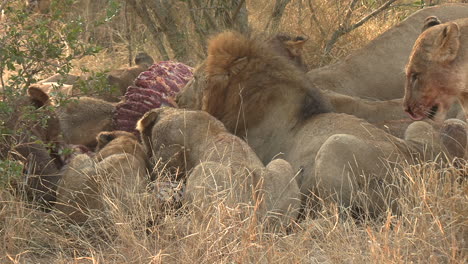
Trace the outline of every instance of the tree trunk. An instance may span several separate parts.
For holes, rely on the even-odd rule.
[[[132,7],[142,20],[152,34],[153,39],[154,38],[156,46],[163,60],[168,60],[170,59],[166,49],[165,50],[164,43],[163,39],[161,35],[161,30],[150,14],[146,6],[137,0],[127,0],[127,3]]]
[[[274,7],[273,12],[265,28],[266,31],[273,32],[277,32],[281,21],[282,16],[286,7],[291,1],[292,0],[276,0],[275,6]]]
[[[144,3],[145,3],[146,7],[154,13],[155,17],[171,48],[173,50],[175,59],[179,61],[185,62],[189,60],[188,51],[187,52],[188,43],[186,35],[186,30],[176,23],[178,22],[174,18],[181,15],[173,6],[175,1],[167,0],[161,0],[151,1],[139,0]],[[150,2],[153,2],[152,6]]]

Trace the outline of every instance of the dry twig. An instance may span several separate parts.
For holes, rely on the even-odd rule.
[[[378,8],[357,22],[352,25],[348,25],[354,6],[357,1],[353,0],[350,5],[350,7],[347,11],[343,22],[333,34],[329,41],[327,43],[325,47],[324,54],[328,55],[339,38],[344,35],[361,26],[369,20],[388,8],[391,4],[398,0],[390,0],[386,2]]]

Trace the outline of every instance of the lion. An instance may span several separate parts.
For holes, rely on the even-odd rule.
[[[441,23],[437,17],[432,16],[427,18],[423,27],[423,31],[415,43],[406,68],[406,79],[404,103],[404,108],[413,120],[420,120],[426,118],[432,119],[439,122],[445,119],[448,111],[456,99],[460,102],[466,116],[468,111],[468,18],[459,19],[445,23]]]
[[[77,223],[84,223],[88,218],[91,210],[104,210],[104,196],[115,195],[117,200],[113,201],[115,204],[122,203],[124,207],[130,206],[130,202],[132,195],[136,195],[145,192],[147,183],[147,169],[148,161],[144,151],[136,136],[128,132],[122,131],[114,131],[110,132],[102,132],[98,134],[97,139],[98,143],[96,156],[92,157],[85,154],[76,155],[64,171],[63,176],[59,184],[57,192],[57,200],[55,207],[58,211],[62,213],[71,221]]]
[[[423,158],[430,159],[439,154],[442,149],[438,135],[429,124],[422,122],[413,123],[408,129],[423,129],[424,133],[411,133],[403,140],[389,134],[362,119],[342,113],[333,113],[329,102],[316,87],[312,86],[302,71],[282,56],[275,56],[275,51],[264,42],[233,32],[225,32],[216,36],[209,42],[208,53],[204,69],[205,81],[198,83],[205,86],[197,88],[202,91],[202,109],[220,120],[230,132],[244,138],[263,162],[267,163],[278,155],[290,162],[295,172],[302,168],[302,173],[296,178],[301,191],[303,204],[313,193],[324,199],[335,198],[342,206],[351,208],[364,207],[372,215],[379,215],[388,208],[395,210],[395,201],[397,193],[389,187],[392,183],[387,173],[387,167],[402,161],[411,163]],[[356,205],[353,199],[364,194],[365,204]]]
[[[112,119],[115,111],[116,103],[109,102],[101,99],[84,96],[76,98],[70,98],[63,102],[53,103],[54,98],[39,84],[29,86],[29,92],[32,93],[42,101],[50,102],[49,105],[53,106],[53,114],[55,122],[50,126],[55,132],[55,137],[61,136],[64,144],[83,145],[90,149],[94,149],[97,144],[96,136],[103,131],[109,131],[116,130]]]
[[[97,144],[97,135],[103,131],[114,131],[114,126],[112,118],[116,104],[99,99],[88,97],[81,97],[77,99],[72,99],[64,104],[57,106],[56,113],[59,119],[61,129],[64,141],[69,144],[83,145],[89,148],[94,148]]]
[[[289,163],[281,159],[276,159],[272,161],[265,167],[254,152],[244,141],[228,132],[223,124],[205,112],[164,107],[147,112],[139,121],[137,125],[146,153],[154,153],[153,158],[158,162],[179,168],[188,173],[186,189],[186,196],[189,206],[194,209],[198,219],[203,219],[207,216],[211,217],[215,206],[223,201],[224,205],[234,209],[248,204],[250,208],[258,206],[256,210],[259,219],[273,225],[287,225],[297,218],[300,202],[299,187],[294,179],[295,175]]]
[[[346,58],[334,64],[312,70],[307,74],[311,79],[312,84],[322,90],[331,90],[338,93],[363,98],[375,100],[389,100],[403,98],[404,94],[404,85],[405,76],[403,70],[410,54],[413,45],[420,33],[420,27],[417,25],[422,25],[426,17],[431,16],[437,16],[443,21],[449,21],[466,17],[468,13],[468,5],[460,3],[451,3],[424,8],[414,13],[397,25],[388,30],[357,51],[352,53]]]
[[[59,74],[57,73],[45,79],[38,81],[37,84],[38,84],[59,83],[67,85],[72,85],[81,80],[84,80],[83,77],[77,75],[69,74]]]
[[[395,136],[402,138],[406,129],[412,121],[401,108],[402,99],[384,100],[370,100],[338,93],[331,90],[323,90],[322,92],[329,102],[335,112],[350,114],[363,119],[385,130]],[[308,39],[301,36],[292,37],[281,33],[280,37],[275,36],[265,41],[279,54],[287,58],[303,71],[306,66],[303,62],[301,48]],[[176,101],[179,107],[196,110],[201,110],[202,100],[202,92],[199,88],[204,86],[204,82],[206,82],[206,78],[204,68],[206,63],[202,63],[195,71],[192,79],[176,97]],[[301,41],[291,42],[294,39],[298,39]],[[451,113],[451,117],[456,115]],[[289,51],[293,49],[294,53]]]
[[[153,58],[145,52],[141,52],[136,55],[134,60],[135,66],[119,69],[111,71],[108,75],[108,83],[117,87],[120,92],[120,95],[124,95],[126,91],[129,86],[133,85],[135,80],[141,72],[146,71],[154,62]]]
[[[110,102],[118,102],[125,93],[128,87],[134,84],[135,80],[141,72],[146,71],[154,62],[153,58],[145,52],[139,52],[134,59],[135,66],[112,70],[107,75],[107,84],[115,87],[117,89],[112,89],[111,91],[103,93],[102,92],[98,95],[93,95],[93,97]],[[71,74],[55,74],[49,77],[31,85],[33,87],[41,89],[49,94],[52,92],[58,92],[67,97],[90,96],[85,94],[78,88],[82,85],[93,86],[95,81],[87,75],[80,76]]]
[[[49,105],[53,107],[51,123],[48,129],[53,131],[55,138],[61,137],[64,144],[81,145],[93,150],[97,144],[96,136],[103,131],[112,131],[116,129],[112,119],[115,111],[116,103],[112,103],[104,100],[86,96],[70,99],[66,101],[55,104],[51,102],[52,98],[43,88],[38,85],[32,85],[28,88],[30,93],[35,93],[35,97],[40,97],[40,100],[50,102]]]
[[[203,62],[194,70],[193,77],[183,88],[180,92],[176,95],[175,100],[178,107],[183,108],[194,110],[201,110],[202,106],[202,87],[204,87],[206,83],[206,77],[204,69],[207,63]]]
[[[305,72],[307,72],[308,68],[304,61],[302,57],[303,48],[305,44],[308,41],[308,37],[304,36],[291,36],[287,34],[277,34],[268,40],[271,47],[277,51],[281,55],[289,58],[296,65]]]
[[[101,99],[87,96],[81,96],[77,98],[71,98],[67,101],[61,102],[56,106],[56,114],[59,118],[64,141],[68,144],[79,145],[83,145],[89,148],[93,148],[97,145],[96,137],[99,132],[104,131],[122,130],[135,132],[134,128],[137,120],[148,110],[159,107],[163,104],[174,105],[172,97],[186,82],[191,74],[191,68],[180,63],[166,61],[155,65],[150,71],[146,71],[144,78],[137,78],[140,86],[131,86],[120,102],[116,103]],[[37,90],[42,90],[45,97],[48,99],[54,95],[49,95],[46,88],[41,83],[30,86]],[[51,79],[60,82],[60,79]],[[52,82],[47,84],[51,86]]]
[[[307,72],[307,66],[304,62],[302,55],[303,46],[308,40],[308,38],[304,36],[293,36],[281,33],[270,37],[263,37],[261,41],[264,41],[276,51],[280,55],[286,58],[304,72]],[[179,107],[195,110],[201,110],[202,104],[202,92],[199,88],[204,86],[206,81],[205,70],[206,63],[203,62],[195,69],[193,77],[176,96],[176,102]],[[341,94],[330,92],[332,96],[338,99],[335,101],[340,101]],[[348,100],[342,105],[349,104],[349,100]]]
[[[56,185],[59,179],[59,169],[62,167],[63,163],[59,155],[59,146],[61,142],[59,137],[60,131],[59,121],[52,108],[52,104],[47,95],[39,89],[33,88],[28,88],[27,95],[15,96],[11,97],[5,93],[2,103],[14,110],[11,112],[1,111],[0,118],[2,121],[2,128],[4,132],[1,137],[0,152],[0,160],[15,160],[23,164],[24,181],[22,186],[18,186],[19,182],[13,184],[25,190],[29,200],[38,202],[48,207],[50,202],[55,201],[55,195]]]

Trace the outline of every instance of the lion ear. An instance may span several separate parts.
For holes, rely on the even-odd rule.
[[[434,26],[438,25],[442,23],[436,16],[430,16],[425,19],[424,24],[422,28],[421,32],[423,32],[427,29]]]
[[[147,134],[144,132],[148,129],[152,129],[150,128],[157,122],[159,118],[161,113],[165,108],[157,108],[159,109],[154,109],[149,111],[144,114],[142,118],[139,119],[136,125],[136,130],[140,132],[142,134]]]
[[[151,142],[152,134],[152,129],[156,122],[157,123],[162,116],[164,112],[162,111],[171,111],[172,108],[166,107],[162,107],[164,108],[153,109],[145,113],[141,119],[137,121],[136,130],[140,132],[140,138],[143,145],[147,150],[147,151],[151,151],[152,147],[152,140]]]
[[[34,86],[30,86],[28,89],[28,94],[31,99],[36,106],[38,108],[43,106],[49,103],[50,98],[48,94],[44,91],[38,87]]]
[[[145,52],[141,52],[137,54],[134,60],[135,64],[138,65],[149,65],[149,66],[153,64],[154,63],[154,59],[148,54]]]
[[[241,57],[243,58],[236,59],[231,65],[229,69],[230,74],[232,75],[236,75],[238,74],[247,66],[248,62],[248,58],[246,57]]]
[[[433,60],[437,61],[441,63],[449,63],[453,61],[456,57],[459,49],[460,43],[460,31],[459,26],[455,23],[448,23],[443,29],[437,38],[434,44],[435,49],[434,49],[432,54]]]
[[[100,132],[96,137],[97,145],[96,149],[99,150],[101,149],[108,144],[108,143],[116,138],[116,136],[114,132],[104,131],[102,132]]]
[[[284,43],[291,55],[296,56],[300,56],[302,52],[304,45],[308,40],[308,37],[304,36],[296,36],[296,37],[290,40],[285,41]]]

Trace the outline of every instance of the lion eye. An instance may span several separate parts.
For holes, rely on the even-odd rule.
[[[411,81],[414,82],[418,79],[419,74],[417,73],[412,73],[411,76]]]

